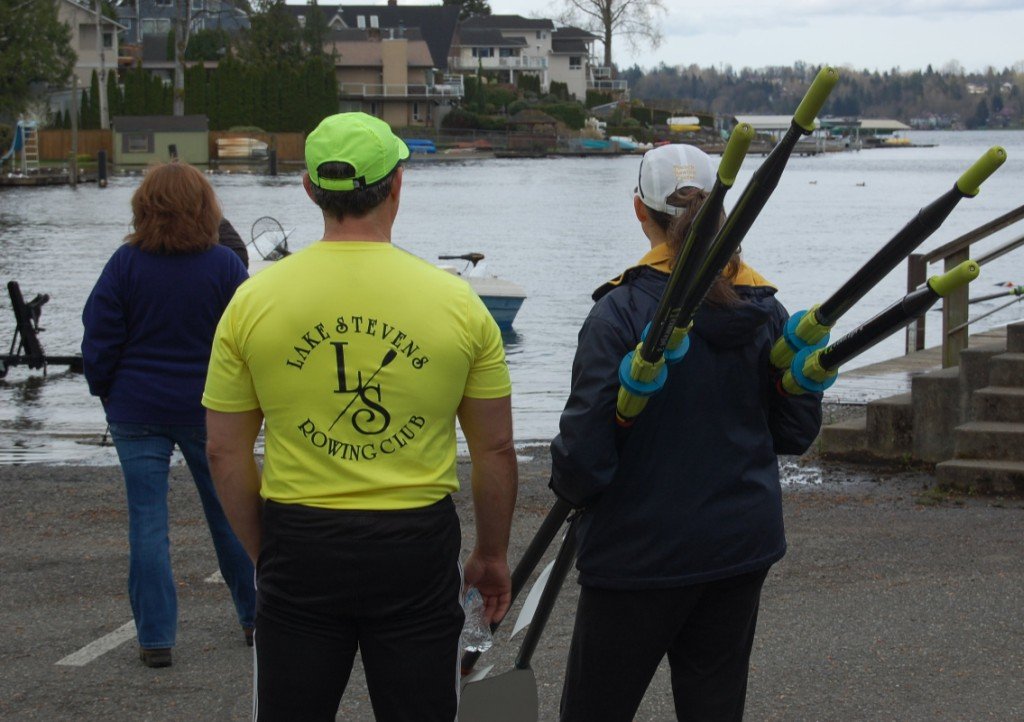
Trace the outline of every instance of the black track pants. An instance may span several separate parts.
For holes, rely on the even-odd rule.
[[[256,667],[254,717],[258,722],[333,721],[352,669],[357,648],[362,658],[375,719],[379,722],[454,721],[458,702],[458,642],[464,616],[461,605],[460,528],[452,500],[448,497],[425,509],[394,511],[338,511],[269,502],[265,505],[263,541],[257,571]]]
[[[617,591],[582,587],[568,661],[561,705],[561,722],[631,722],[655,672],[665,655],[669,657],[676,714],[679,720],[717,722],[741,721],[743,716],[750,654],[757,618],[761,588],[768,569],[704,584],[665,590]]]

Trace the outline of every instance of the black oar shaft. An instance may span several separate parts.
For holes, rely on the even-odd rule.
[[[717,222],[723,207],[725,196],[730,187],[717,180],[708,197],[704,202],[693,222],[693,232],[688,237],[692,247],[683,249],[663,294],[651,323],[651,329],[641,346],[640,355],[645,361],[654,362],[661,358],[680,316],[680,301],[700,269],[709,245],[714,239],[717,229]]]
[[[561,499],[557,499],[517,564],[511,574],[511,601],[514,602],[524,587],[554,538],[565,522],[572,510],[572,505]],[[460,664],[462,676],[468,675],[473,668],[482,653],[477,651],[463,653]],[[496,621],[489,624],[492,633],[498,629],[501,621]]]
[[[831,326],[871,289],[899,264],[909,253],[939,228],[965,194],[955,186],[939,198],[923,208],[855,274],[815,310],[816,321],[825,326]]]
[[[514,665],[516,669],[528,669],[533,655],[565,580],[568,575],[574,561],[576,552],[575,535],[575,522],[571,521],[557,555],[552,569],[538,602],[537,608],[522,643]]]
[[[939,299],[940,295],[927,286],[912,292],[856,329],[823,350],[819,357],[819,364],[826,370],[836,369],[850,359],[870,348],[904,325],[923,313]]]

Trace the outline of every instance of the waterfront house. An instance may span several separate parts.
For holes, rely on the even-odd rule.
[[[466,74],[475,74],[478,70],[496,73],[502,81],[515,85],[519,75],[525,74],[539,77],[541,90],[546,93],[550,87],[549,58],[552,48],[552,35],[554,26],[551,20],[524,18],[518,15],[492,15],[472,17],[460,23],[452,43],[448,64],[451,71]]]
[[[122,40],[125,44],[141,45],[146,36],[159,36],[166,40],[179,13],[178,3],[173,0],[120,0],[115,8],[119,23],[123,29]],[[191,0],[192,12],[191,31],[221,29],[233,34],[251,26],[246,12],[227,0]]]
[[[208,118],[204,115],[187,115],[183,116],[115,116],[112,120],[114,162],[118,167],[147,165],[153,162],[167,162],[175,157],[194,165],[204,165],[209,163]]]
[[[78,79],[79,87],[88,88],[94,71],[101,74],[101,70],[116,71],[119,48],[118,34],[125,26],[102,15],[98,19],[91,2],[78,2],[74,0],[57,0],[58,19],[71,29],[71,46],[77,56],[73,71]]]

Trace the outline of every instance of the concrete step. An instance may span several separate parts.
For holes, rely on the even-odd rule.
[[[961,459],[980,459],[1024,461],[1024,423],[989,421],[973,421],[958,426],[955,431],[955,457]]]
[[[1020,495],[1024,494],[1024,462],[968,459],[955,459],[938,463],[935,468],[935,474],[939,484],[963,491],[986,494],[1009,494]]]
[[[911,453],[914,458],[928,462],[936,463],[950,458],[950,449],[954,448],[954,429],[964,420],[961,415],[960,382],[959,367],[952,367],[914,376],[911,381],[911,387],[913,404],[912,439]]]
[[[972,420],[981,421],[1024,422],[1024,387],[1008,387],[988,386],[975,391],[973,395],[973,405]]]
[[[998,386],[1013,386],[1024,387],[1024,352],[1009,352],[991,357],[989,363],[989,385]]]
[[[853,459],[863,456],[867,447],[867,423],[866,416],[862,416],[822,427],[817,441],[819,453],[823,458],[836,459]]]
[[[909,451],[913,442],[913,415],[912,394],[906,393],[868,402],[866,409],[866,447],[876,454],[897,457]]]
[[[1007,351],[1017,353],[1024,353],[1024,322],[1016,322],[1007,325]]]
[[[965,421],[972,420],[973,407],[971,398],[974,391],[990,385],[989,377],[990,373],[990,361],[993,357],[1006,352],[1006,342],[1002,341],[967,348],[960,352],[959,374],[960,378],[960,418]]]

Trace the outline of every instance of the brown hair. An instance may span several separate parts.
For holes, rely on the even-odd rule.
[[[196,253],[207,250],[218,242],[218,228],[222,215],[220,207],[211,185],[199,170],[183,162],[174,161],[170,163],[152,165],[147,171],[141,184],[132,196],[133,230],[126,238],[126,242],[148,252],[160,254],[181,254]]]
[[[679,188],[666,198],[666,204],[683,210],[679,215],[673,215],[647,207],[647,212],[655,222],[668,236],[667,246],[676,254],[701,206],[709,194],[701,189],[690,187]],[[705,300],[716,305],[731,305],[740,299],[733,288],[733,282],[739,270],[740,264],[740,253],[738,249],[730,259],[707,293]],[[716,230],[721,228],[726,217],[723,209],[718,221]]]

